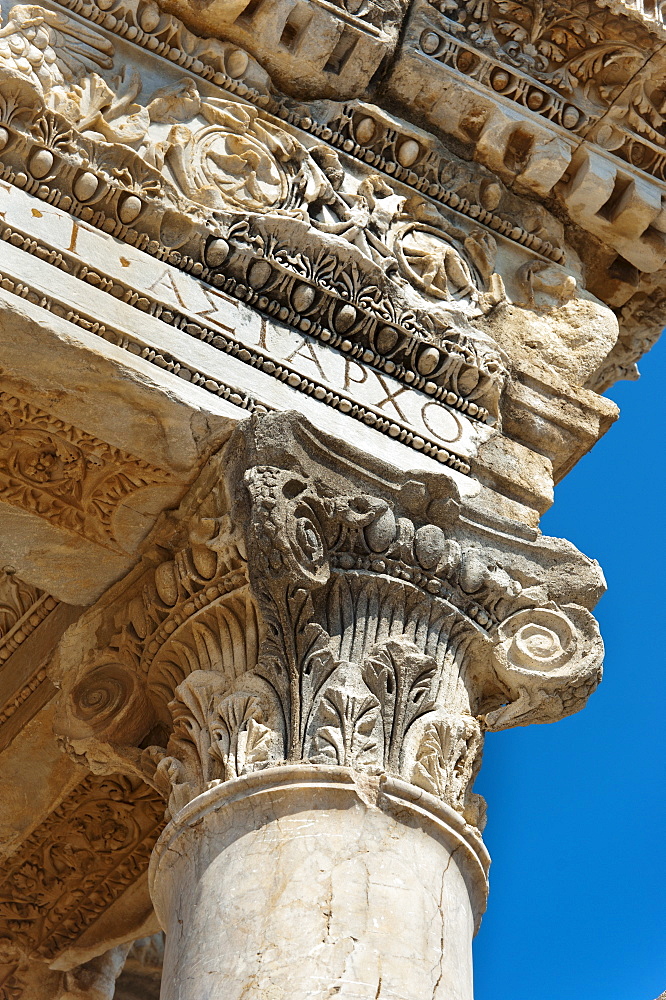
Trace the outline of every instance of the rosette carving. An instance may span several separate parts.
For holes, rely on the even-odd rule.
[[[254,107],[218,100],[200,104],[200,116],[190,118],[173,126],[169,133],[167,159],[181,190],[194,201],[212,208],[230,208],[250,212],[297,209],[329,192],[330,188],[325,176],[303,146],[291,135],[260,115]]]

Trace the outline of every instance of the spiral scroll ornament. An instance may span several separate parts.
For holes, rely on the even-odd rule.
[[[122,742],[131,743],[144,737],[152,719],[152,711],[140,679],[123,665],[116,662],[105,662],[94,667],[72,690],[68,700],[69,712],[69,736],[73,739],[102,735],[105,740],[113,740],[116,735],[122,735]]]
[[[493,666],[495,675],[507,697],[507,702],[484,717],[487,730],[499,730],[517,725],[555,721],[580,709],[600,681],[603,656],[603,645],[595,618],[584,608],[572,604],[560,609],[553,604],[546,607],[521,610],[512,615],[498,626],[495,634],[496,644],[493,650]]]

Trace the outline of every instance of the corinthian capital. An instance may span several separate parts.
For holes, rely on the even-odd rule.
[[[242,425],[202,474],[177,513],[162,525],[136,571],[80,620],[64,641],[58,669],[62,692],[61,735],[96,770],[130,769],[165,793],[172,814],[214,784],[288,761],[340,766],[398,777],[438,796],[477,826],[482,820],[481,802],[471,791],[485,731],[554,720],[580,709],[599,680],[603,646],[589,608],[603,587],[597,567],[567,543],[548,538],[462,500],[446,474],[403,480],[381,463],[344,448],[293,414],[257,416]],[[79,667],[81,647],[91,650]]]

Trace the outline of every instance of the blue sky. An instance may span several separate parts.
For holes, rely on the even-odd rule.
[[[663,526],[666,449],[659,415],[666,393],[666,336],[640,363],[641,381],[619,383],[607,393],[621,406],[621,418],[556,489],[555,504],[542,520],[543,533],[566,537],[603,565],[609,590],[595,610],[606,645],[605,679],[582,712],[559,723],[511,730],[487,737],[483,767],[475,788],[487,798],[489,819],[484,837],[493,858],[489,907],[475,944],[476,1000],[654,1000],[666,987],[666,738],[665,570],[666,536]]]

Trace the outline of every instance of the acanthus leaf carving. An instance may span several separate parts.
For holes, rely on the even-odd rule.
[[[482,730],[478,720],[470,715],[446,715],[435,720],[425,726],[415,754],[414,768],[411,775],[412,782],[427,791],[455,804],[463,813],[470,823],[482,829],[485,821],[485,803],[481,796],[470,792],[474,779],[480,767],[483,742]]]
[[[361,671],[364,682],[382,706],[383,732],[383,756],[386,769],[394,772],[400,769],[402,748],[407,730],[418,717],[433,709],[436,704],[434,686],[438,665],[433,657],[425,656],[417,646],[410,642],[390,640],[371,649],[361,666]]]
[[[353,686],[330,686],[319,702],[319,716],[313,746],[318,751],[309,758],[314,762],[335,763],[341,766],[377,766],[377,740],[374,731],[379,716],[380,704],[377,698],[368,694],[359,694]]]
[[[173,728],[165,751],[153,750],[160,758],[155,771],[154,782],[168,800],[169,810],[173,816],[192,798],[217,782],[231,779],[264,767],[281,758],[280,741],[275,731],[265,724],[267,714],[259,696],[242,690],[228,693],[228,681],[222,674],[208,670],[194,669],[176,689],[174,699],[169,705]]]
[[[284,414],[253,419],[237,431],[219,457],[224,473],[204,498],[198,493],[197,509],[137,577],[113,615],[122,628],[106,650],[94,651],[81,672],[76,626],[70,631],[77,683],[64,671],[65,725],[75,752],[97,747],[96,766],[103,767],[104,746],[115,747],[107,766],[143,775],[168,798],[172,814],[213,784],[285,762],[331,763],[401,776],[445,800],[472,822],[481,821],[482,807],[469,790],[479,765],[482,731],[553,720],[578,709],[598,682],[602,648],[595,622],[585,608],[551,601],[548,565],[553,558],[549,541],[509,535],[507,521],[497,533],[476,521],[448,485],[439,525],[422,520],[389,486],[378,497],[357,464],[333,474],[326,463],[346,463],[302,418]],[[594,584],[596,569],[579,561],[580,594]],[[131,729],[135,749],[121,745]],[[307,454],[317,440],[319,459]]]

